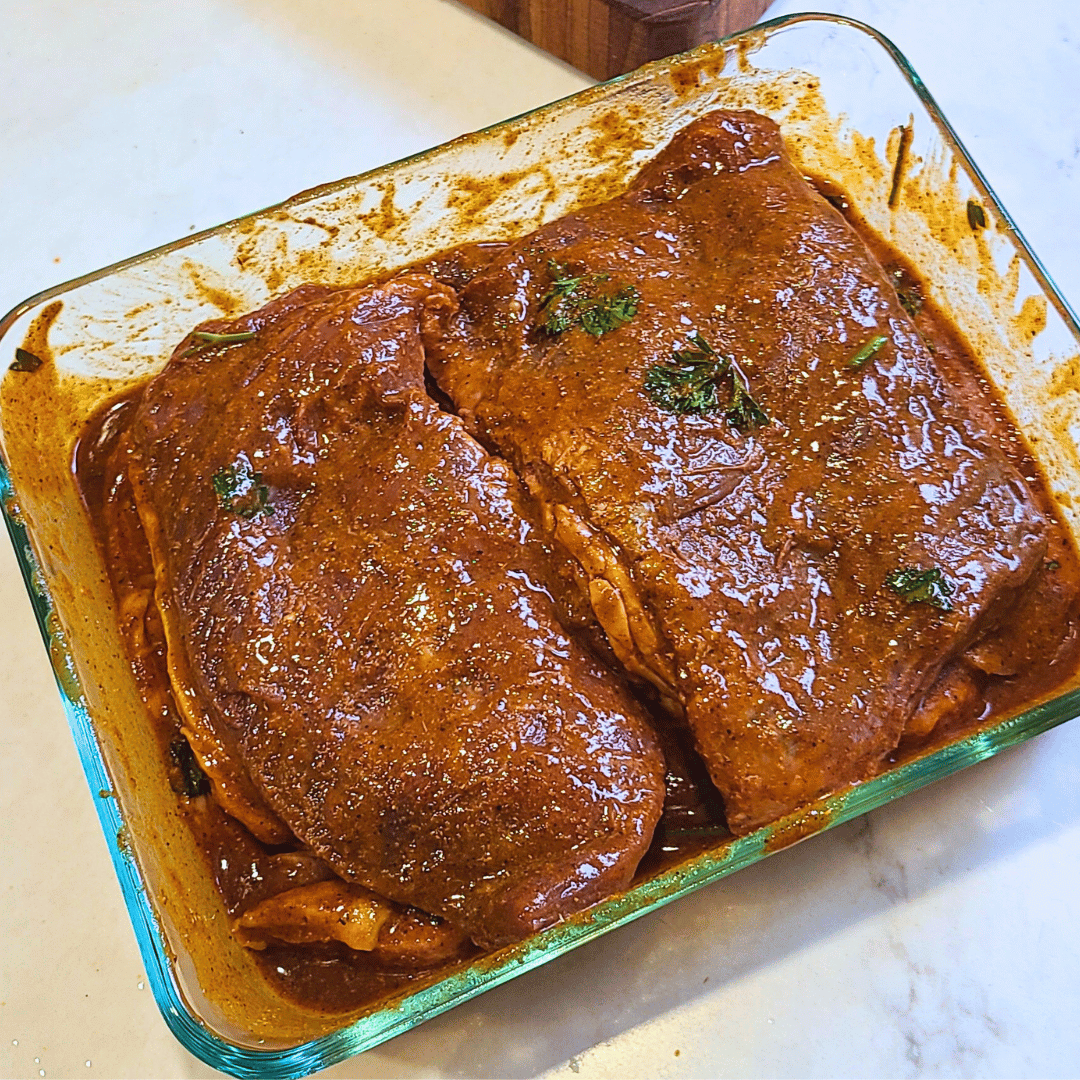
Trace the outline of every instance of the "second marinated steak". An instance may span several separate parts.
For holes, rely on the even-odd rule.
[[[428,313],[424,334],[431,370],[476,435],[515,463],[543,510],[549,532],[576,559],[583,588],[616,653],[629,670],[655,684],[673,708],[684,710],[735,831],[746,831],[830,790],[868,776],[906,732],[923,734],[949,712],[970,707],[979,681],[1003,649],[1000,627],[1044,561],[1049,523],[1028,485],[997,444],[999,436],[928,350],[881,268],[850,225],[797,173],[773,122],[756,114],[717,112],[682,131],[621,197],[564,218],[511,245],[479,252],[459,304]]]

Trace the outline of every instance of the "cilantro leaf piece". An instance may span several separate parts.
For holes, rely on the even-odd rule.
[[[637,311],[640,298],[636,289],[631,286],[625,286],[613,294],[596,296],[580,307],[578,321],[585,331],[596,338],[617,329],[631,320]]]
[[[247,520],[271,512],[268,487],[264,483],[261,473],[253,471],[249,463],[242,456],[234,464],[221,468],[213,476],[211,482],[221,507]]]
[[[633,286],[624,286],[613,292],[602,291],[600,287],[610,280],[609,275],[596,273],[571,276],[565,265],[551,260],[549,267],[552,285],[540,304],[540,328],[553,337],[577,326],[597,339],[629,322],[637,312],[641,296]]]
[[[34,354],[23,348],[16,348],[15,359],[9,366],[9,370],[20,372],[33,372],[39,369],[43,365],[43,360]]]
[[[769,417],[751,395],[747,383],[730,358],[719,356],[700,333],[696,333],[690,340],[693,348],[674,350],[671,362],[652,365],[645,374],[644,388],[651,400],[661,408],[681,415],[692,414],[701,415],[722,407],[727,419],[732,425],[745,434],[769,422]],[[730,385],[725,401],[721,391],[723,385]]]
[[[878,335],[873,338],[858,350],[852,357],[847,366],[851,368],[860,368],[887,344],[889,339],[885,336]]]
[[[193,798],[210,793],[210,782],[199,764],[186,738],[179,736],[169,744],[170,757],[179,774],[180,784],[179,793],[189,798]]]
[[[955,587],[938,568],[922,570],[910,566],[890,572],[885,580],[885,584],[908,603],[924,602],[946,613],[953,610],[949,597],[955,593]]]
[[[226,346],[243,342],[250,340],[256,336],[256,331],[250,331],[220,334],[207,331],[195,331],[192,335],[196,342],[182,353],[181,358],[214,346]]]
[[[769,423],[769,417],[757,402],[752,398],[742,377],[733,368],[732,373],[733,381],[732,396],[725,415],[729,422],[741,432],[745,434]]]
[[[898,297],[902,307],[912,317],[918,315],[922,308],[923,304],[923,297],[914,285],[911,289],[903,290],[898,290]]]

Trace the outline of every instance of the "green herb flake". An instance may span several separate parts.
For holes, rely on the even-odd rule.
[[[898,297],[901,305],[910,317],[916,317],[920,312],[923,305],[923,298],[917,289],[913,288],[909,290],[898,290]]]
[[[33,372],[38,370],[43,364],[43,360],[39,357],[25,349],[21,348],[16,348],[14,362],[10,364],[9,370],[19,372]]]
[[[1049,560],[1044,563],[1044,568],[1048,571],[1054,571],[1060,568],[1060,562],[1056,560]]]
[[[645,374],[644,389],[651,400],[662,409],[681,415],[702,415],[723,407],[727,421],[744,434],[769,423],[769,416],[751,395],[745,380],[731,358],[719,356],[698,332],[691,339],[692,348],[674,351],[672,362],[652,365]],[[729,384],[726,402],[722,400],[722,384]]]
[[[223,467],[214,474],[211,482],[221,507],[245,519],[249,519],[271,511],[269,500],[269,491],[263,480],[261,473],[254,472],[245,459],[239,459],[235,464]]]
[[[907,567],[892,572],[885,578],[885,584],[908,603],[923,602],[945,612],[952,611],[952,604],[949,599],[955,592],[955,586],[948,580],[940,569],[934,568],[927,570]]]
[[[846,366],[850,368],[861,368],[889,342],[887,336],[877,335],[858,350],[852,357]]]
[[[611,279],[607,274],[585,274],[571,277],[566,266],[551,260],[548,265],[552,281],[551,288],[541,301],[539,326],[549,335],[556,336],[576,326],[598,339],[606,333],[616,330],[627,323],[636,315],[641,297],[633,286],[624,286],[613,292],[603,292],[599,288]]]
[[[921,312],[924,304],[924,298],[918,284],[912,283],[908,288],[901,288],[898,282],[897,293],[900,304],[908,315],[914,318]]]
[[[919,282],[913,279],[904,267],[897,267],[892,269],[891,274],[900,304],[910,317],[915,317],[920,313],[925,301]]]
[[[179,792],[190,799],[210,793],[210,782],[199,764],[186,738],[181,736],[173,740],[169,746],[170,757],[179,774],[180,785]]]
[[[737,371],[732,368],[733,383],[731,400],[725,416],[736,429],[745,434],[768,424],[769,418],[762,408],[751,396],[745,383]]]
[[[640,297],[636,289],[631,286],[624,286],[613,294],[598,296],[582,307],[579,320],[583,329],[592,336],[598,339],[604,334],[616,330],[630,321],[637,313]]]
[[[893,171],[892,180],[888,201],[889,208],[893,209],[898,205],[901,192],[901,186],[909,149],[913,138],[913,117],[907,125],[900,125],[898,149]]]
[[[665,410],[679,414],[702,414],[712,411],[719,406],[715,381],[722,376],[712,364],[697,365],[682,359],[683,354],[677,352],[675,364],[655,364],[647,371],[644,383],[645,391],[654,403]]]
[[[207,331],[195,331],[191,336],[196,342],[182,353],[180,357],[185,357],[210,347],[221,346],[227,346],[244,342],[253,339],[256,335],[255,331],[250,331],[220,334]]]
[[[552,260],[549,264],[549,273],[552,278],[552,286],[540,303],[541,327],[550,334],[556,335],[569,329],[573,324],[573,300],[586,279],[586,275],[570,277],[567,267]]]
[[[967,203],[967,218],[969,225],[974,232],[987,227],[987,221],[985,212],[983,207],[973,199],[969,199]]]

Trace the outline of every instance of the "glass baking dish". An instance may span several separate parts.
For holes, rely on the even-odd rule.
[[[891,44],[867,26],[836,17],[804,15],[777,19],[364,176],[338,182],[31,297],[0,321],[5,356],[22,346],[46,361],[36,372],[10,371],[0,384],[0,488],[5,518],[49,654],[158,1005],[178,1040],[207,1063],[238,1076],[297,1077],[338,1062],[742,867],[1040,733],[1080,713],[1078,684],[1023,713],[897,767],[738,840],[729,839],[516,946],[436,975],[360,1014],[326,1016],[298,1008],[275,996],[231,936],[223,909],[175,804],[116,626],[107,578],[71,475],[72,449],[85,422],[100,406],[160,369],[177,341],[201,319],[244,312],[305,281],[352,282],[401,266],[461,242],[517,236],[575,207],[613,195],[677,129],[715,106],[752,107],[775,118],[803,171],[838,182],[870,225],[923,272],[933,297],[967,338],[1025,432],[1073,536],[1080,534],[1080,398],[1072,393],[1080,366],[1080,326],[908,64]]]

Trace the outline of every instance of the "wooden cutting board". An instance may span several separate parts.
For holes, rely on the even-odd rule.
[[[468,6],[601,81],[619,75],[651,60],[671,55],[754,24],[772,0],[461,0]]]

